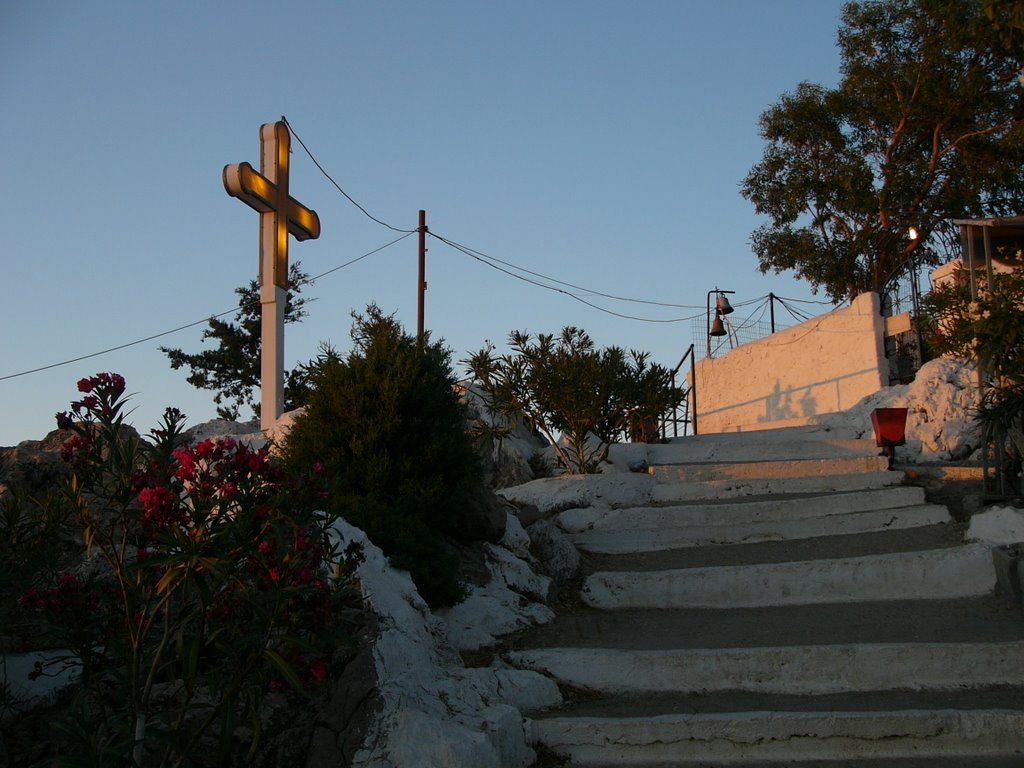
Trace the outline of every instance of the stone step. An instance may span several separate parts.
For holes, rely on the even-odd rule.
[[[893,526],[881,530],[847,534],[837,533],[830,535],[793,539],[744,542],[673,549],[615,553],[581,552],[581,562],[585,573],[599,571],[646,571],[723,566],[742,566],[801,561],[837,559],[938,549],[962,546],[964,541],[961,525],[945,523],[904,528]]]
[[[830,458],[861,455],[878,455],[879,449],[872,440],[847,437],[818,429],[780,429],[749,433],[735,433],[692,436],[672,439],[668,443],[645,444],[613,444],[609,452],[609,460],[617,464],[644,462],[651,464],[674,464],[715,461],[748,461],[769,458],[779,461],[805,458]]]
[[[901,485],[903,478],[903,472],[884,470],[849,474],[796,476],[792,477],[737,477],[725,479],[706,479],[699,482],[684,480],[672,474],[672,468],[656,469],[650,476],[656,481],[650,492],[650,500],[657,505],[700,500],[739,499],[744,497],[804,494],[816,494],[820,495],[891,487]]]
[[[888,470],[888,457],[875,455],[842,457],[755,461],[694,463],[650,466],[648,472],[660,482],[683,482],[687,483],[755,479],[784,479],[866,474]]]
[[[1019,608],[1011,608],[994,593],[986,596],[954,599],[836,603],[725,609],[604,610],[579,606],[563,612],[548,625],[533,628],[509,640],[513,648],[521,651],[549,647],[607,648],[629,650],[662,650],[759,647],[861,643],[1003,643],[1024,640],[1024,619]]]
[[[1024,713],[1015,709],[987,709],[979,710],[931,710],[796,712],[761,711],[703,714],[671,714],[648,717],[616,718],[556,717],[529,720],[533,739],[557,754],[570,757],[573,765],[602,766],[680,766],[805,764],[859,760],[1012,758],[1024,755]]]
[[[727,503],[678,505],[613,509],[594,507],[572,509],[558,514],[557,523],[580,549],[600,553],[642,552],[703,546],[798,539],[917,527],[950,522],[948,510],[944,506],[924,504],[923,489],[907,486],[820,496],[781,499],[773,498]]]
[[[703,693],[718,691],[744,691],[773,694],[817,695],[853,692],[900,690],[958,690],[1005,685],[1024,686],[1024,640],[999,643],[873,643],[761,647],[652,650],[630,650],[610,648],[538,648],[508,653],[508,659],[513,665],[549,674],[559,682],[608,694]]]
[[[987,594],[995,588],[995,575],[989,547],[981,543],[941,549],[836,559],[648,571],[598,571],[585,578],[581,594],[585,604],[604,609],[640,608],[742,607],[879,600],[903,600],[962,597]]]
[[[587,530],[568,534],[570,539],[580,550],[607,554],[660,551],[687,548],[790,540],[914,528],[950,522],[949,510],[939,505],[921,505],[906,508],[864,511],[806,518],[791,521],[781,520],[754,522],[746,525],[668,526],[661,529],[642,527],[633,530],[624,522],[619,529]]]
[[[620,471],[591,475],[565,475],[535,480],[521,485],[500,489],[499,495],[518,505],[535,505],[542,513],[590,506],[610,508],[669,505],[687,502],[733,500],[771,496],[819,495],[893,487],[901,485],[905,473],[898,471],[881,471],[848,475],[798,477],[794,478],[747,478],[699,482],[679,482],[667,477],[662,481],[648,473]]]
[[[826,494],[807,494],[787,497],[773,496],[724,501],[702,500],[684,504],[616,508],[592,507],[570,509],[558,515],[558,524],[568,533],[607,529],[661,529],[672,526],[744,525],[775,520],[792,520],[864,511],[918,506],[925,503],[925,489],[914,486],[896,486],[887,488]]]

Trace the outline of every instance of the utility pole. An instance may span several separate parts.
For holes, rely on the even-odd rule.
[[[418,237],[418,298],[417,335],[418,343],[422,347],[425,333],[424,320],[424,313],[425,293],[427,286],[425,276],[426,234],[428,230],[426,224],[426,214],[424,210],[419,210]]]
[[[770,311],[770,321],[771,333],[774,334],[776,330],[775,323],[774,302],[776,298],[772,292],[769,293]]]

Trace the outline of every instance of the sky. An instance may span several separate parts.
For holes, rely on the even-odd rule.
[[[0,280],[0,446],[41,438],[55,427],[54,414],[79,397],[75,382],[100,370],[118,372],[127,380],[136,428],[146,434],[167,406],[179,407],[194,425],[215,417],[212,393],[190,387],[184,370],[172,371],[160,345],[201,352],[204,319],[236,308],[235,288],[255,278],[258,267],[258,215],[223,190],[222,166],[247,161],[259,168],[259,125],[286,117],[294,132],[291,160],[291,194],[320,215],[321,238],[290,245],[290,258],[319,279],[304,289],[310,316],[286,331],[285,357],[288,368],[314,358],[323,342],[347,353],[353,314],[374,303],[414,334],[417,316],[417,239],[414,235],[359,260],[401,236],[368,217],[340,193],[338,186],[370,214],[397,229],[414,230],[422,208],[432,234],[463,244],[491,259],[474,258],[430,236],[426,261],[425,326],[451,350],[456,374],[466,374],[460,362],[492,341],[501,352],[511,330],[553,334],[570,325],[585,329],[598,345],[647,351],[653,361],[674,368],[691,344],[706,345],[708,291],[729,289],[736,325],[762,318],[770,291],[811,315],[831,308],[792,275],[761,274],[749,238],[763,220],[740,194],[740,182],[763,153],[758,116],[802,80],[834,85],[839,79],[839,0],[591,0],[304,2],[76,0],[5,0],[0,7],[0,146],[4,146],[0,226],[5,235]],[[794,321],[777,306],[779,325]],[[185,330],[136,343],[191,323]]]

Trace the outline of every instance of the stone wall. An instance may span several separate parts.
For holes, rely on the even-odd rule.
[[[846,410],[868,395],[878,391],[887,381],[888,374],[883,345],[884,325],[877,293],[861,294],[850,306],[811,319],[799,325],[738,347],[717,358],[706,358],[695,365],[698,433],[756,430],[812,423],[819,415]]]

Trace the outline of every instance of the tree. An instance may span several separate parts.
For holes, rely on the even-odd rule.
[[[458,580],[459,560],[445,545],[444,536],[454,535],[473,491],[481,485],[482,468],[466,426],[464,409],[456,392],[449,351],[440,342],[420,341],[403,331],[399,323],[372,304],[364,315],[353,314],[353,348],[345,359],[329,347],[309,367],[310,393],[304,412],[295,420],[281,449],[287,464],[297,469],[321,462],[332,486],[327,506],[363,531],[397,566],[408,570],[422,597],[433,606],[451,605],[463,596]]]
[[[837,302],[869,290],[885,296],[913,263],[935,263],[950,218],[1018,214],[1024,206],[1024,184],[1019,173],[1024,154],[1018,38],[1000,34],[977,0],[881,0],[846,3],[838,36],[842,77],[836,89],[804,82],[761,115],[760,132],[767,143],[763,156],[743,181],[741,191],[769,221],[751,235],[762,273],[792,270]],[[911,226],[920,234],[915,240],[907,236]]]
[[[940,354],[949,354],[980,364],[986,381],[985,395],[978,409],[977,416],[989,440],[1007,440],[1013,447],[1015,466],[1009,477],[1019,477],[1021,459],[1024,455],[1024,272],[1016,270],[1010,273],[995,273],[991,287],[981,278],[974,300],[966,277],[937,288],[922,300],[923,313],[918,322],[934,351]]]
[[[671,372],[659,365],[648,363],[648,353],[632,351],[628,354],[618,346],[598,350],[591,337],[579,328],[565,327],[557,341],[552,334],[540,334],[535,338],[525,332],[514,332],[509,335],[510,354],[495,356],[492,346],[482,349],[467,361],[469,369],[480,384],[487,407],[506,418],[515,419],[520,414],[552,443],[562,466],[569,472],[593,472],[607,455],[609,445],[630,429],[635,419],[656,419],[679,404],[683,393],[672,384]],[[595,446],[590,440],[595,435],[601,443]]]
[[[260,385],[261,327],[261,308],[258,283],[254,280],[247,285],[234,289],[239,298],[234,322],[225,322],[216,317],[209,318],[209,327],[203,332],[202,341],[213,340],[218,344],[216,348],[193,354],[186,353],[180,349],[160,347],[160,351],[167,355],[173,370],[186,366],[191,370],[186,382],[197,388],[214,390],[218,417],[228,420],[237,420],[242,406],[250,405],[258,418],[260,405],[254,399],[253,390]],[[285,324],[297,322],[307,315],[304,307],[309,299],[299,298],[302,286],[308,281],[308,274],[302,271],[299,261],[290,265],[286,289]],[[303,369],[285,371],[284,408],[291,410],[303,404],[307,391]]]

